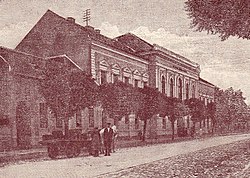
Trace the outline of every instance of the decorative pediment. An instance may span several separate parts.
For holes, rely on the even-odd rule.
[[[114,69],[120,70],[120,66],[117,64],[113,64],[112,67]]]
[[[137,69],[133,71],[133,74],[138,76],[142,75],[140,73]]]
[[[117,75],[120,75],[120,66],[117,64],[113,64],[112,67],[112,72]]]
[[[131,71],[128,67],[124,67],[126,68],[123,68],[123,72],[130,73],[131,73]]]
[[[100,61],[100,65],[108,67],[110,65],[104,60],[102,61]]]
[[[149,75],[146,73],[144,73],[143,76],[145,78],[149,78]]]

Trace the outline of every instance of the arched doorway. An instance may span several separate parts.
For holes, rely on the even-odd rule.
[[[30,148],[31,144],[31,119],[29,115],[29,109],[25,101],[20,101],[17,103],[16,112],[16,121],[17,139],[17,146],[20,148],[26,148],[24,149]]]

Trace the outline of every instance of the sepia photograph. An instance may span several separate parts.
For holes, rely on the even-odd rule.
[[[250,178],[250,0],[70,0],[0,0],[0,178]]]

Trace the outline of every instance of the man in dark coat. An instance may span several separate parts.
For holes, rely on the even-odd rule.
[[[110,156],[111,149],[111,145],[113,137],[113,129],[111,127],[111,123],[107,123],[107,126],[104,130],[103,139],[104,137],[104,139],[105,155],[103,156]]]

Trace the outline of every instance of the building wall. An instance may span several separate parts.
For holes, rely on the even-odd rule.
[[[40,69],[39,68],[44,66],[44,61],[40,58],[20,52],[0,47],[0,53],[1,57],[7,61],[8,64],[3,71],[1,68],[1,84],[0,95],[1,99],[0,104],[0,109],[3,114],[8,118],[9,123],[5,126],[1,126],[0,133],[0,137],[2,145],[0,149],[9,149],[12,147],[28,148],[38,144],[38,141],[42,140],[42,135],[47,134],[53,130],[55,125],[54,123],[55,121],[52,116],[48,109],[46,113],[47,121],[47,126],[43,128],[40,125],[40,103],[46,103],[39,91],[39,77],[41,77]]]
[[[187,60],[180,60],[178,55],[169,55],[167,50],[158,46],[154,48],[156,53],[149,54],[139,57],[117,49],[97,40],[93,40],[85,30],[74,22],[66,20],[50,11],[48,11],[39,21],[23,40],[19,44],[16,49],[27,53],[43,57],[47,57],[65,54],[70,58],[85,71],[90,74],[96,80],[98,84],[102,83],[101,78],[101,71],[107,71],[107,82],[114,82],[116,74],[119,80],[125,82],[125,77],[129,77],[129,83],[135,85],[135,81],[139,80],[138,87],[143,87],[146,83],[150,86],[156,87],[162,92],[164,87],[166,95],[170,97],[170,81],[173,80],[173,97],[179,97],[178,89],[180,79],[182,83],[182,100],[187,99],[187,92],[189,98],[196,97],[204,97],[212,101],[213,89],[205,83],[199,82],[200,71],[199,66]],[[23,78],[19,76],[15,78],[16,81],[12,83],[11,95],[12,99],[10,99],[12,108],[11,116],[13,123],[13,128],[5,128],[10,131],[12,129],[12,138],[16,139],[15,116],[15,108],[18,101],[26,101],[30,111],[30,119],[32,140],[31,143],[36,144],[42,137],[42,135],[50,133],[54,130],[62,130],[64,126],[60,127],[56,127],[56,121],[52,114],[48,110],[48,127],[44,128],[40,128],[40,124],[39,105],[45,100],[39,95],[37,82],[30,78]],[[103,127],[103,109],[99,106],[92,108],[87,108],[81,111],[80,118],[81,124],[77,126],[79,116],[75,115],[70,120],[70,129],[81,128],[86,132],[94,127]],[[128,123],[124,117],[117,123],[119,124],[120,136],[131,137],[136,136],[143,126],[143,122],[139,121],[137,125],[135,123],[135,115],[130,113]],[[148,129],[148,135],[160,135],[171,134],[171,125],[168,119],[163,122],[163,118],[155,117],[149,120]],[[165,80],[165,87],[162,86],[162,76]],[[5,103],[5,108],[9,103]],[[189,86],[187,91],[187,84]]]
[[[171,135],[172,133],[171,123],[167,117],[163,118],[162,117],[158,117],[157,120],[157,135]],[[175,123],[175,134],[177,133],[176,129],[177,130],[176,124],[177,126],[177,120]],[[164,120],[166,121],[163,121]]]
[[[129,82],[130,84],[134,84],[135,79],[139,80],[139,86],[143,86],[143,81],[148,81],[148,62],[145,61],[137,57],[106,47],[103,45],[99,44],[98,46],[96,45],[92,45],[91,52],[92,56],[91,61],[93,63],[91,71],[92,71],[92,76],[96,79],[97,83],[101,83],[101,71],[106,71],[107,73],[107,81],[110,82],[114,82],[114,75],[118,75],[118,77],[120,81],[124,81],[124,76],[129,77]]]
[[[28,136],[26,146],[29,147],[33,145],[37,145],[43,134],[47,133],[52,129],[53,125],[53,120],[48,118],[48,128],[44,129],[41,129],[40,126],[39,103],[44,102],[44,100],[41,96],[38,91],[38,87],[37,83],[34,79],[28,78],[18,75],[13,74],[10,76],[12,79],[8,84],[7,92],[0,93],[1,99],[1,105],[0,107],[5,116],[9,119],[9,124],[5,126],[0,126],[1,128],[0,134],[0,138],[3,144],[2,147],[0,145],[0,149],[8,148],[19,146],[23,147],[25,146],[21,143],[18,145],[19,142],[22,142],[18,136],[18,133],[22,137]],[[28,109],[24,111],[25,115],[22,119],[24,120],[18,120],[17,112],[18,105],[23,101]],[[20,128],[18,130],[18,124]]]
[[[70,58],[82,68],[86,72],[90,73],[89,69],[90,65],[89,61],[90,55],[90,40],[87,33],[79,27],[79,25],[74,22],[70,22],[59,16],[50,11],[48,11],[38,22],[25,37],[17,46],[16,49],[23,52],[41,57],[48,57],[66,54]]]
[[[131,84],[134,84],[134,78],[133,71],[137,70],[140,74],[144,73],[148,73],[148,81],[150,86],[157,87],[162,93],[162,83],[161,79],[163,75],[165,79],[165,93],[170,97],[170,81],[172,77],[174,83],[173,96],[179,98],[178,89],[179,91],[178,84],[180,78],[182,82],[182,100],[187,99],[187,91],[188,93],[188,99],[193,97],[198,98],[199,96],[199,69],[197,65],[190,66],[186,69],[182,67],[188,64],[182,64],[179,66],[173,62],[173,59],[169,60],[155,55],[151,55],[147,56],[147,61],[142,58],[143,62],[138,61],[136,57],[125,57],[117,51],[102,44],[96,44],[96,42],[91,48],[91,70],[92,76],[96,79],[98,83],[101,83],[101,70],[107,71],[107,82],[114,82],[113,75],[115,70],[119,71],[119,80],[124,82],[124,74],[123,69],[128,69]],[[153,118],[149,120],[147,133],[148,137],[152,137],[154,135],[171,135],[171,125],[168,119],[165,120],[166,126],[163,127],[163,123],[162,119],[157,118]],[[143,128],[143,123],[140,123],[139,129],[133,129],[134,127],[135,118],[132,113],[129,117],[129,122],[125,123],[125,116],[119,122],[118,128],[121,136],[128,137],[132,137],[138,135],[139,130]],[[142,77],[140,81],[143,81],[143,76],[139,75]],[[186,87],[188,83],[188,92]],[[177,131],[175,126],[175,128],[175,134]],[[173,63],[176,66],[173,68]],[[141,84],[140,87],[144,87]],[[177,127],[177,121],[176,124]]]
[[[0,151],[2,151],[11,147],[12,135],[12,130],[11,125],[13,122],[11,121],[11,117],[10,113],[11,109],[11,92],[10,88],[11,82],[11,77],[8,70],[9,70],[8,65],[0,59],[0,118],[0,143]]]
[[[104,81],[101,81],[101,72],[105,70],[106,74],[107,82],[113,83],[115,79],[115,76],[118,76],[118,80],[125,82],[125,77],[129,77],[129,83],[135,86],[135,80],[139,81],[138,82],[138,87],[143,87],[146,81],[147,84],[149,80],[148,71],[148,62],[140,58],[114,49],[103,44],[97,42],[93,42],[91,49],[91,69],[92,77],[96,79],[97,83],[101,84]],[[118,123],[119,136],[132,137],[136,136],[141,128],[141,123],[135,130],[135,115],[132,114],[128,116],[130,121],[125,123],[125,117],[119,119],[122,119]],[[99,126],[99,128],[105,125],[105,121],[101,119],[96,120],[96,126]],[[100,109],[95,113],[100,117],[106,117],[102,115],[102,110]]]
[[[203,102],[204,100],[205,105],[207,105],[207,103],[215,101],[214,100],[215,86],[207,83],[200,80],[199,83],[199,97]]]
[[[197,67],[198,66],[191,66],[181,62],[175,63],[172,61],[175,59],[171,59],[166,57],[156,56],[156,74],[155,79],[156,83],[155,86],[160,90],[158,91],[163,92],[162,89],[164,89],[162,80],[163,76],[165,80],[165,93],[169,96],[171,95],[170,94],[171,87],[170,82],[172,78],[174,84],[173,89],[173,97],[175,97],[179,98],[179,82],[181,79],[182,89],[181,88],[182,93],[181,96],[183,100],[186,99],[186,91],[187,93],[186,86],[187,82],[189,85],[188,94],[189,92],[189,97],[190,99],[193,95],[195,98],[198,98],[198,87],[199,71]],[[194,92],[192,91],[192,87],[194,87]],[[187,68],[184,67],[186,66]]]

